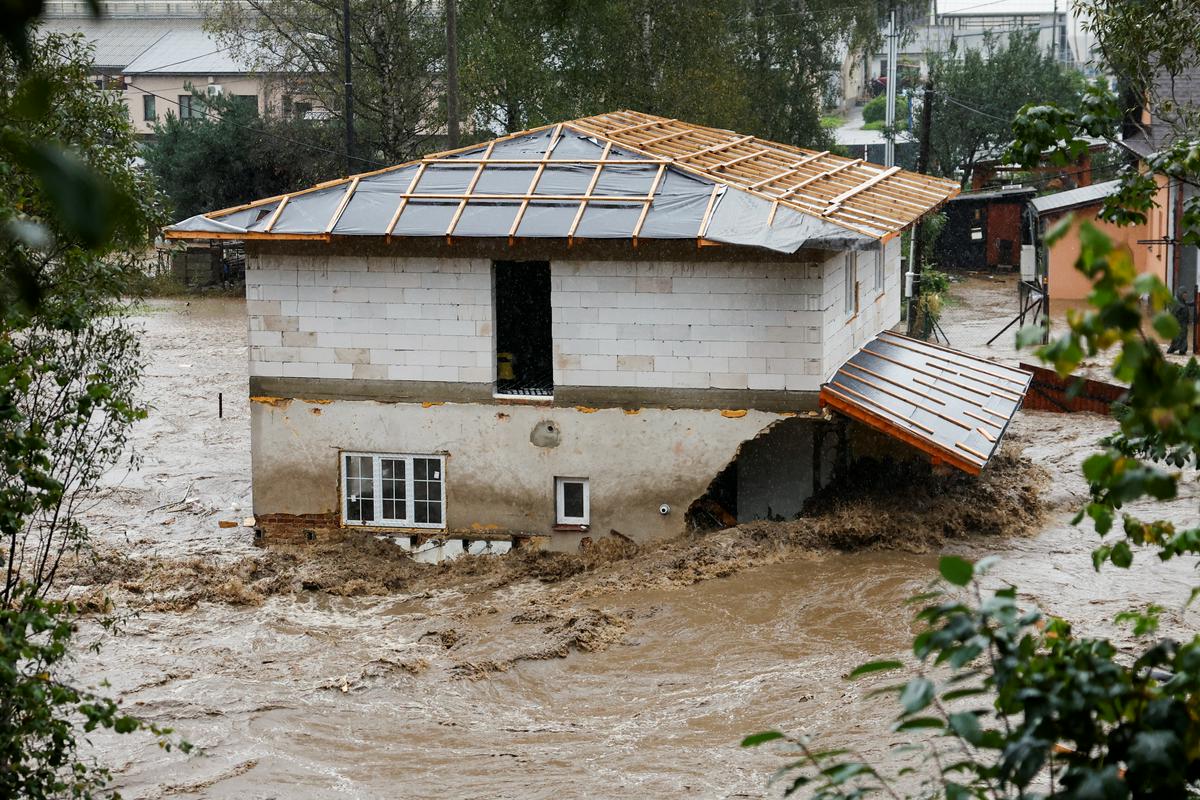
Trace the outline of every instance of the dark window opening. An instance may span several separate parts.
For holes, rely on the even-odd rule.
[[[548,397],[553,395],[553,359],[550,276],[549,262],[509,262],[497,261],[494,270],[496,334],[496,390],[498,394],[541,397]]]

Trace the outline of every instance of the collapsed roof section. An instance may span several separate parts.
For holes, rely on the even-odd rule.
[[[1032,379],[1031,373],[901,335],[886,330],[852,356],[820,390],[820,402],[929,454],[936,463],[944,463],[976,476],[995,453],[1009,422],[1019,409]]]
[[[775,143],[634,112],[616,112],[532,130],[292,193],[190,218],[166,229],[168,239],[328,239],[334,236],[555,238],[562,239],[679,239],[757,247],[790,254],[802,248],[867,248],[892,236],[958,192],[957,184],[905,171]]]

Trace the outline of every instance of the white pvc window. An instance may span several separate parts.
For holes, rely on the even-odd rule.
[[[851,251],[846,253],[845,267],[844,310],[847,315],[853,315],[857,309],[857,252]]]
[[[874,290],[881,293],[884,290],[885,276],[885,260],[882,246],[875,253],[874,276]]]
[[[571,478],[557,477],[556,482],[556,523],[562,525],[588,525],[590,521],[590,495],[589,482],[587,478]]]
[[[345,525],[433,528],[445,528],[444,460],[441,456],[355,453],[343,453],[341,457],[342,499],[342,518]]]

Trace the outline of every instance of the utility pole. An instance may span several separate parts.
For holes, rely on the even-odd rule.
[[[913,231],[912,248],[912,259],[906,279],[906,285],[908,297],[907,316],[907,331],[910,336],[917,334],[916,327],[916,314],[917,300],[920,294],[920,285],[921,267],[924,257],[923,220],[919,220]],[[931,76],[926,81],[922,97],[921,122],[921,135],[918,154],[917,171],[923,174],[928,172],[931,142],[932,115],[934,96],[934,83]]]
[[[895,6],[893,1],[889,14],[888,37],[888,51],[885,128],[885,166],[890,167],[895,165],[896,87],[897,75],[897,27]]]
[[[350,10],[350,0],[343,0],[342,5],[344,87],[345,146],[347,171],[348,175],[354,173],[354,165],[355,135],[353,117],[353,86],[351,57]]]
[[[447,128],[449,148],[454,149],[459,146],[459,105],[457,29],[457,19],[456,0],[445,0],[447,51],[446,75],[447,87],[446,107],[447,111]]]

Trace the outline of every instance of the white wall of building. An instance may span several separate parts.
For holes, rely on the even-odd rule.
[[[858,300],[856,309],[847,313],[845,301],[845,285],[847,278],[847,254],[840,254],[830,261],[825,283],[824,313],[824,361],[820,378],[822,382],[828,379],[850,356],[882,330],[891,328],[900,321],[901,269],[901,239],[897,236],[883,245],[882,251],[862,251],[857,254],[857,268]],[[873,273],[875,260],[878,253],[882,254],[884,270],[882,291],[875,288]]]
[[[790,263],[559,261],[551,265],[555,385],[578,386],[815,391],[823,380],[829,358],[826,336],[840,332],[834,323],[841,298],[837,275],[820,264]],[[494,331],[490,260],[462,259],[252,255],[247,273],[251,376],[343,378],[490,383],[494,378]],[[864,329],[888,317],[873,307],[855,325]],[[826,265],[843,264],[838,255]]]
[[[820,263],[715,263],[655,262],[605,262],[555,262],[552,266],[552,291],[555,385],[786,390],[817,390],[821,376],[823,310],[826,301]]]
[[[250,376],[411,380],[484,383],[494,380],[494,362],[490,260],[454,259],[271,255],[251,257],[246,282],[249,318]]]

